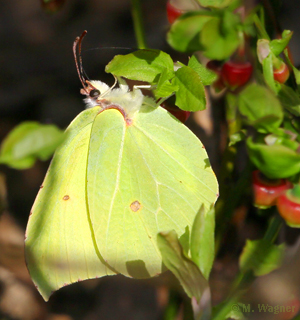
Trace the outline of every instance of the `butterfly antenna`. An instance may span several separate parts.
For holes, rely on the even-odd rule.
[[[79,78],[83,86],[83,89],[88,93],[86,89],[86,79],[84,78],[84,74],[82,65],[81,48],[81,44],[83,39],[87,32],[88,31],[84,30],[80,37],[76,37],[76,38],[73,44],[73,51],[76,67]],[[77,45],[78,47],[78,52],[79,62],[78,64],[77,51]]]
[[[117,77],[114,75],[113,75],[115,80],[114,84],[107,90],[102,94],[101,95],[99,98],[101,98],[108,94],[108,93],[112,91],[116,85],[118,81]]]

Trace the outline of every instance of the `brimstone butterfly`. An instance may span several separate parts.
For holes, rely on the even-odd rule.
[[[139,278],[151,277],[159,274],[163,271],[162,258],[156,242],[157,233],[161,231],[175,230],[179,236],[190,230],[195,216],[202,204],[208,209],[215,201],[218,191],[217,180],[209,164],[207,153],[199,139],[183,124],[162,108],[157,106],[152,98],[144,96],[138,87],[130,91],[125,82],[119,79],[119,88],[114,89],[99,81],[87,81],[83,75],[80,58],[80,69],[75,58],[80,79],[83,85],[82,93],[86,95],[87,108],[74,119],[65,132],[65,141],[56,151],[43,183],[32,208],[26,232],[26,260],[32,279],[45,300],[56,290],[66,285],[82,280],[120,273],[124,275]],[[80,44],[85,33],[73,43],[76,57],[76,47]]]

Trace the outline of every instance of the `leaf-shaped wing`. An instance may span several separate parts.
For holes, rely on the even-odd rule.
[[[162,260],[156,241],[157,232],[174,229],[180,237],[185,231],[186,227],[191,228],[194,218],[202,204],[208,209],[216,199],[218,191],[217,181],[209,163],[207,154],[200,140],[185,126],[160,107],[154,110],[146,107],[136,115],[131,124],[126,123],[121,113],[115,109],[105,110],[96,117],[92,128],[88,158],[87,183],[88,207],[95,237],[99,250],[105,261],[117,271],[123,274],[141,278],[152,276],[162,272]]]
[[[71,124],[66,132],[66,139],[64,143],[56,152],[32,209],[26,232],[27,237],[25,243],[27,264],[32,278],[39,291],[45,300],[56,290],[64,286],[81,280],[103,276],[112,273],[103,262],[102,258],[94,242],[87,212],[86,195],[86,172],[88,148],[92,123],[99,111],[98,107],[83,111]]]

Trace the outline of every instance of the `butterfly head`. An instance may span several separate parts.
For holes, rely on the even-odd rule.
[[[144,104],[152,107],[156,107],[155,102],[152,98],[146,97],[144,96],[139,88],[135,87],[130,91],[125,79],[115,77],[115,81],[112,87],[110,87],[105,83],[100,81],[88,80],[85,76],[82,65],[81,48],[82,41],[87,32],[88,31],[84,31],[81,36],[76,38],[73,45],[73,52],[77,71],[83,87],[80,91],[81,94],[86,95],[84,100],[88,108],[99,106],[103,109],[111,108],[109,106],[117,106],[119,110],[122,110],[122,114],[125,115],[125,118],[132,119]],[[115,87],[118,82],[118,88]]]

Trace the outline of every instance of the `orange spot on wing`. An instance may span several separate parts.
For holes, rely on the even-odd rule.
[[[137,201],[132,202],[130,205],[130,209],[134,212],[136,212],[140,210],[142,206],[140,202],[136,200]]]

